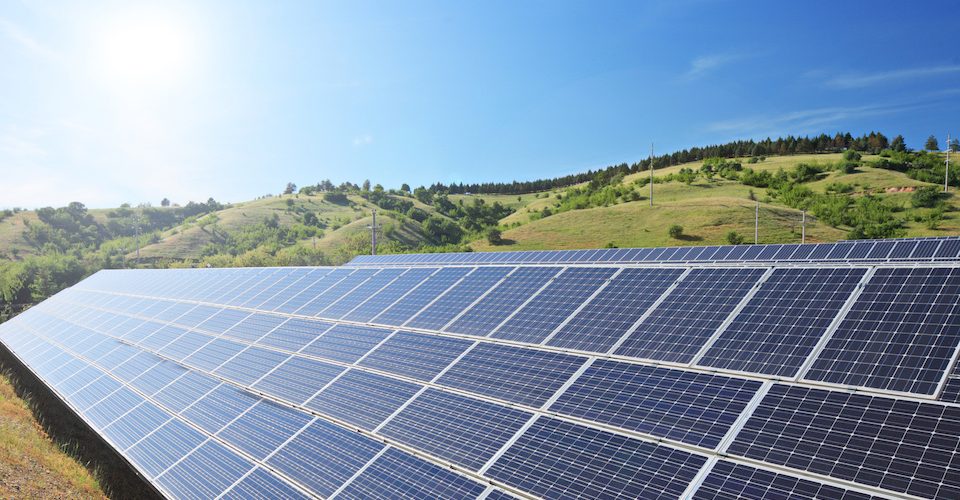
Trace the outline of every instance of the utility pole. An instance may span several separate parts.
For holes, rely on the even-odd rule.
[[[372,216],[373,218],[372,225],[368,227],[371,229],[371,255],[376,255],[377,241],[377,232],[379,228],[376,221],[376,209],[372,209]]]
[[[758,244],[759,237],[759,209],[760,205],[759,201],[756,202],[755,215],[755,244]]]
[[[945,170],[944,191],[945,193],[948,192],[948,181],[950,160],[951,144],[951,138],[948,132],[947,142]]]
[[[801,239],[801,243],[805,243],[805,225],[806,219],[805,214],[805,210],[803,210],[802,213],[802,226]]]
[[[649,184],[650,190],[649,201],[651,208],[653,205],[653,195],[654,173],[654,167],[653,163],[654,159],[654,147],[653,143],[651,143],[649,172],[650,174]]]

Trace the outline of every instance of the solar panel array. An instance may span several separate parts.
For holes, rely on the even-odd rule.
[[[699,261],[666,258],[677,250],[643,250],[657,259],[608,260],[611,251],[365,257],[340,268],[275,268],[102,271],[0,326],[0,342],[165,496],[198,498],[327,497],[509,498],[513,497],[756,498],[960,498],[960,258],[944,256],[960,248],[960,237],[797,246],[701,247],[684,254],[724,258]]]

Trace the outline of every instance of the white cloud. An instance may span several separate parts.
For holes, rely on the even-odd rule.
[[[957,73],[960,73],[960,65],[943,65],[869,73],[853,73],[838,75],[826,78],[824,84],[829,87],[843,89],[852,89],[885,84],[900,81],[926,78]]]
[[[368,134],[366,134],[359,136],[355,137],[352,141],[352,145],[355,147],[360,147],[372,144],[374,140],[372,136]]]
[[[751,56],[751,54],[735,53],[724,53],[722,54],[717,54],[700,56],[693,59],[690,63],[690,68],[682,75],[682,79],[687,80],[695,80],[704,76],[708,73],[733,62],[744,59]]]
[[[791,134],[802,134],[823,131],[826,127],[839,126],[852,119],[891,114],[914,110],[933,105],[933,103],[903,103],[899,104],[888,104],[845,107],[841,106],[817,108],[793,111],[775,115],[757,115],[714,122],[707,126],[707,130],[714,132],[725,132],[739,135],[764,136],[781,136]]]
[[[4,18],[0,18],[0,32],[8,39],[21,47],[34,54],[42,56],[46,58],[54,59],[59,58],[55,52],[39,42],[27,33],[17,25]]]

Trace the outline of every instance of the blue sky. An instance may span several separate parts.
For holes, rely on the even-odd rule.
[[[841,131],[903,133],[909,146],[919,147],[928,135],[960,134],[960,52],[955,29],[960,7],[951,2],[795,2],[701,1],[614,2],[506,1],[460,2],[245,2],[241,1],[73,2],[10,0],[0,6],[0,207],[58,205],[79,199],[92,208],[144,202],[204,200],[240,201],[279,191],[288,180],[304,186],[328,177],[335,182],[371,180],[389,187],[443,182],[529,179],[561,175],[645,157],[652,141],[659,152],[744,138]]]

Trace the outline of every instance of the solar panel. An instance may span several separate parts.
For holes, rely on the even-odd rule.
[[[706,366],[773,375],[794,376],[807,358],[856,286],[865,273],[863,268],[835,269],[778,269],[759,288],[743,309],[713,343],[697,363]]]
[[[172,497],[272,498],[349,497],[510,498],[514,497],[771,498],[957,497],[960,489],[960,423],[956,267],[958,238],[803,245],[522,252],[377,257],[342,268],[284,269],[185,269],[100,272],[0,326],[0,342],[164,495]]]
[[[682,273],[681,269],[625,269],[618,275],[551,337],[547,340],[546,344],[559,347],[599,352],[607,352],[633,325]]]
[[[806,379],[856,386],[862,386],[893,391],[934,395],[960,343],[960,270],[943,268],[910,269],[896,268],[892,269],[878,269],[859,296],[806,375]]]
[[[763,269],[696,269],[692,270],[651,314],[635,329],[614,352],[620,355],[684,363],[690,362],[763,274]]]

